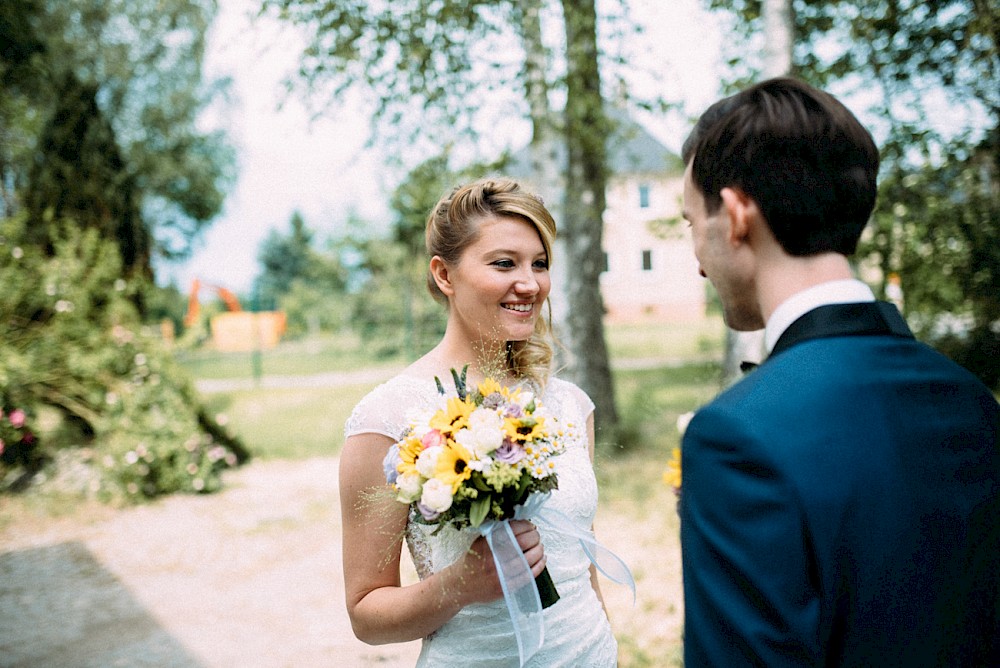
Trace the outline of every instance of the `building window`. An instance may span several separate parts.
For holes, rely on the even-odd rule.
[[[642,250],[642,268],[644,271],[648,271],[652,270],[652,250]]]
[[[609,256],[607,252],[602,252],[602,265],[601,272],[603,273],[609,271]]]
[[[649,208],[650,204],[650,186],[647,184],[639,184],[639,204],[640,208]]]

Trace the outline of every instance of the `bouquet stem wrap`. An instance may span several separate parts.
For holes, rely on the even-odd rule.
[[[520,659],[522,667],[540,648],[544,641],[544,627],[541,600],[527,561],[516,540],[508,520],[484,522],[479,528],[480,533],[485,537],[492,553],[506,604],[512,621]]]
[[[544,642],[543,606],[539,590],[527,562],[510,527],[509,520],[485,522],[477,529],[486,539],[492,553],[506,604],[512,621],[520,659],[521,667],[539,650]],[[531,519],[536,525],[544,525],[548,530],[578,538],[586,555],[602,574],[617,583],[629,586],[635,599],[635,582],[630,570],[619,557],[599,543],[591,532],[577,528],[569,517],[559,511],[542,507],[550,494],[532,494],[523,505],[516,506],[514,519]],[[548,576],[547,567],[539,577]],[[552,591],[558,600],[558,595],[552,583]]]

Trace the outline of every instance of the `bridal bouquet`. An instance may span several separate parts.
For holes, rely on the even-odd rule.
[[[391,447],[384,461],[385,474],[398,500],[415,508],[416,521],[443,526],[482,528],[485,522],[515,519],[518,507],[524,507],[533,494],[544,494],[557,488],[558,482],[554,457],[564,451],[567,431],[530,391],[508,388],[489,378],[471,388],[466,381],[467,365],[460,374],[452,370],[456,393],[450,396],[436,377],[440,397],[437,407],[411,415],[406,435]],[[544,608],[559,599],[546,570],[536,580]]]

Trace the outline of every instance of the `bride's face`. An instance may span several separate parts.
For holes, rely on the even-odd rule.
[[[531,223],[516,217],[490,217],[479,222],[479,235],[476,241],[466,248],[456,266],[448,268],[449,325],[458,325],[470,339],[508,341],[526,340],[532,335],[537,318],[541,317],[542,307],[550,291],[550,280],[547,255],[538,232]]]

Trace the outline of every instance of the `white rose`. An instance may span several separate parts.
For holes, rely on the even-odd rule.
[[[420,498],[421,492],[421,476],[416,473],[409,473],[396,478],[396,484],[398,491],[397,497],[399,501],[406,503],[411,503]]]
[[[533,392],[526,390],[521,390],[516,397],[516,401],[523,409],[528,407],[535,399]]]
[[[452,503],[452,486],[438,479],[430,479],[423,485],[423,492],[420,500],[422,504],[434,512],[441,513],[449,509]]]
[[[461,430],[454,436],[457,442],[467,448],[475,459],[480,459],[499,448],[503,440],[502,419],[495,410],[478,408],[469,417],[469,427]]]
[[[426,409],[410,409],[406,415],[408,424],[410,425],[413,433],[418,439],[422,439],[425,434],[431,430],[429,423],[434,411]]]
[[[687,412],[678,416],[676,423],[677,429],[680,434],[684,434],[688,426],[694,415],[694,412]]]
[[[433,478],[435,474],[438,459],[442,451],[442,447],[436,446],[424,450],[418,457],[415,463],[418,472],[425,478]]]

